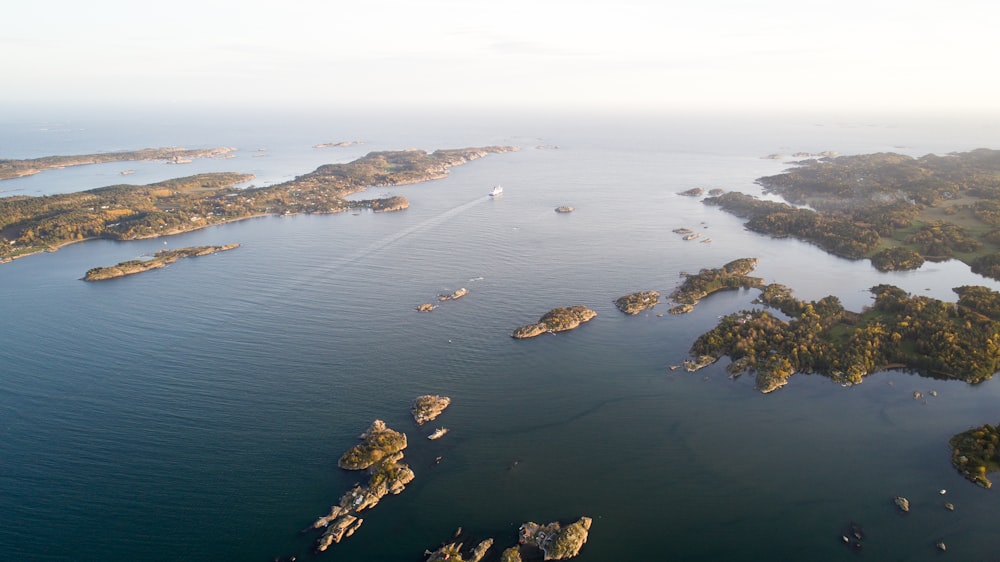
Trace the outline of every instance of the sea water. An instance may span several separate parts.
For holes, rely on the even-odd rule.
[[[910,292],[954,301],[953,287],[972,283],[1000,288],[957,262],[928,264],[916,272],[880,274],[865,261],[843,261],[797,240],[772,240],[743,230],[741,221],[680,192],[696,186],[761,194],[753,179],[786,169],[789,160],[761,159],[769,153],[804,151],[942,153],[1000,144],[982,122],[958,123],[889,119],[580,116],[516,118],[478,114],[261,114],[110,115],[7,117],[0,131],[1,156],[22,158],[163,146],[235,146],[238,157],[173,166],[151,161],[63,169],[0,183],[5,195],[41,195],[218,170],[254,173],[256,186],[278,183],[326,163],[350,161],[371,150],[517,144],[522,151],[495,155],[455,168],[444,180],[367,192],[406,195],[412,206],[404,212],[258,218],[166,238],[131,242],[89,241],[0,265],[0,558],[39,560],[268,560],[279,555],[307,557],[316,534],[299,534],[364,475],[339,470],[335,461],[377,417],[410,436],[405,458],[417,476],[401,495],[388,497],[368,513],[359,532],[316,559],[414,561],[462,527],[468,541],[496,537],[496,552],[514,543],[519,523],[594,518],[590,539],[578,559],[840,560],[855,555],[839,538],[849,521],[861,523],[868,534],[861,557],[908,560],[934,559],[938,539],[959,559],[989,559],[1000,545],[991,525],[997,499],[959,477],[949,464],[948,436],[995,419],[999,387],[992,381],[973,386],[897,372],[876,373],[859,386],[844,388],[820,376],[794,375],[787,387],[764,397],[754,390],[751,377],[727,378],[724,360],[695,374],[670,370],[720,315],[752,307],[755,290],[714,294],[686,316],[661,315],[667,305],[627,318],[611,302],[639,289],[670,293],[687,273],[747,256],[761,259],[755,274],[791,287],[801,299],[836,295],[853,311],[872,303],[868,287],[891,282]],[[97,284],[79,281],[87,269],[182,246],[235,243],[239,250],[174,263],[165,269]],[[593,308],[599,316],[575,331],[520,341],[508,334],[554,307],[578,304]],[[414,396],[441,393],[454,400],[440,421],[418,429],[407,412]],[[413,308],[463,286],[470,294],[422,315]],[[910,498],[912,513],[901,516],[890,501],[896,494]],[[671,230],[682,226],[703,234],[687,242]],[[316,143],[364,140],[344,148],[312,148]],[[423,438],[438,425],[452,429],[442,440]],[[506,192],[493,200],[485,194],[498,182]],[[561,204],[576,207],[571,215],[553,212]]]

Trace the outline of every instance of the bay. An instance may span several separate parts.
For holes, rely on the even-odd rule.
[[[859,521],[869,533],[862,556],[880,559],[930,560],[940,539],[960,559],[987,559],[999,544],[988,528],[996,495],[965,482],[949,465],[948,436],[994,419],[998,388],[994,380],[975,387],[895,372],[876,374],[858,387],[843,388],[821,377],[798,375],[780,392],[762,397],[746,377],[729,381],[722,362],[696,374],[668,371],[721,315],[752,306],[753,290],[714,295],[686,316],[620,315],[612,299],[636,290],[672,291],[681,275],[742,257],[760,257],[757,273],[811,300],[833,293],[854,311],[872,302],[866,288],[888,281],[912,292],[954,301],[951,287],[971,283],[999,287],[957,263],[928,264],[916,272],[880,274],[867,264],[830,257],[809,244],[748,234],[738,220],[679,192],[695,186],[760,193],[753,180],[788,165],[760,157],[775,152],[834,150],[846,153],[894,150],[916,155],[1000,144],[983,122],[931,122],[914,119],[755,118],[715,116],[532,116],[411,114],[345,117],[334,112],[309,116],[290,114],[110,118],[7,119],[1,143],[10,156],[29,157],[157,146],[238,146],[240,157],[179,167],[140,162],[129,182],[143,183],[194,171],[252,171],[264,185],[373,150],[519,144],[521,152],[493,156],[456,168],[445,180],[367,192],[405,194],[412,206],[403,213],[259,218],[157,240],[131,242],[89,241],[0,266],[0,378],[0,509],[5,515],[0,544],[4,557],[43,560],[262,560],[309,551],[313,537],[298,534],[360,477],[336,468],[336,461],[375,417],[408,434],[415,482],[371,511],[359,532],[324,556],[344,560],[415,560],[461,527],[473,537],[497,536],[499,547],[512,544],[519,523],[592,516],[595,524],[580,561],[668,556],[680,559],[842,559],[852,555],[838,536],[848,521]],[[240,242],[239,250],[175,263],[163,270],[101,283],[79,281],[85,271],[173,246]],[[120,182],[106,165],[53,171],[0,184],[10,194],[60,193]],[[573,332],[516,342],[508,333],[554,307],[584,303],[598,312],[598,318]],[[409,402],[422,393],[448,394],[454,403],[440,420],[452,433],[431,443],[408,417]],[[413,307],[462,286],[470,295],[422,315]],[[676,227],[698,229],[712,244],[681,241]],[[909,496],[914,511],[901,517],[889,501],[896,495]],[[366,142],[344,149],[313,149],[313,144],[352,139]],[[498,182],[506,193],[493,201],[485,195]],[[568,216],[552,212],[560,204],[577,208]],[[914,390],[939,395],[914,401]]]

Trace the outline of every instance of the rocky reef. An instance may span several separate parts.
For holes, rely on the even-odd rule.
[[[442,294],[438,296],[439,301],[443,301],[456,300],[463,297],[468,294],[469,291],[465,288],[461,288],[450,294]]]
[[[681,194],[679,195],[694,197],[703,195],[705,192],[704,188],[696,187],[678,193]]]
[[[653,307],[659,303],[659,298],[660,294],[656,291],[645,291],[633,293],[619,298],[613,301],[617,308],[626,314],[633,315],[637,314],[642,311]]]
[[[574,212],[575,208],[571,206],[562,206],[555,208],[555,212],[560,213],[569,213]]]
[[[419,312],[428,312],[432,311],[436,308],[433,304],[429,303],[425,303],[418,305],[415,309]]]
[[[582,517],[577,521],[563,528],[557,521],[543,526],[533,522],[528,522],[522,525],[519,530],[519,540],[521,544],[534,546],[540,549],[544,555],[544,560],[560,560],[567,559],[577,556],[583,545],[587,541],[592,521],[590,517]]]
[[[451,400],[449,397],[436,395],[424,395],[416,397],[411,407],[411,412],[415,421],[418,425],[422,425],[437,418],[450,404]]]
[[[516,339],[522,339],[534,337],[547,332],[557,332],[571,330],[597,316],[596,312],[584,306],[578,305],[569,307],[556,308],[543,315],[538,322],[518,327],[511,335]]]
[[[221,246],[207,246],[187,247],[174,250],[161,250],[155,253],[154,257],[148,260],[133,260],[121,262],[114,266],[93,268],[87,271],[82,279],[86,281],[96,281],[113,279],[164,267],[183,258],[203,256],[238,248],[240,244],[230,244]]]

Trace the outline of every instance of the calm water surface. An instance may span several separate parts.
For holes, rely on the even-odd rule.
[[[894,150],[916,155],[1000,145],[982,125],[893,121],[791,120],[773,123],[682,118],[633,121],[377,116],[356,119],[234,116],[180,121],[139,116],[128,119],[8,119],[0,137],[3,158],[173,145],[239,147],[239,158],[177,166],[139,162],[68,169],[0,183],[6,195],[68,192],[122,182],[118,168],[138,170],[126,180],[139,184],[200,171],[255,172],[258,185],[282,181],[327,162],[349,161],[371,150],[519,144],[523,151],[489,157],[453,170],[445,181],[368,192],[406,194],[412,205],[405,213],[259,218],[160,240],[81,243],[0,266],[0,513],[0,558],[42,560],[265,560],[292,553],[308,559],[313,536],[298,534],[361,476],[336,469],[336,460],[376,417],[410,436],[406,457],[418,476],[402,495],[384,499],[357,534],[318,559],[412,561],[462,527],[474,539],[496,536],[498,550],[512,544],[519,523],[591,516],[596,521],[579,561],[647,558],[742,560],[933,559],[935,540],[945,540],[954,559],[990,559],[1000,546],[992,527],[998,497],[963,481],[949,466],[947,437],[974,425],[997,421],[997,382],[974,386],[885,372],[846,390],[819,376],[798,375],[781,391],[762,397],[747,376],[729,381],[722,362],[696,374],[668,371],[719,315],[751,307],[754,290],[715,295],[686,316],[621,315],[611,300],[636,290],[672,291],[681,275],[742,257],[760,257],[757,274],[792,287],[807,300],[835,293],[852,310],[872,302],[866,288],[887,281],[912,292],[954,301],[950,288],[968,283],[999,287],[957,263],[929,264],[919,271],[887,275],[792,240],[772,240],[743,231],[740,221],[677,192],[696,186],[759,193],[753,179],[785,168],[762,154],[833,149],[845,153]],[[79,282],[85,270],[173,247],[241,242],[239,250],[176,263],[163,270],[103,283]],[[517,342],[508,333],[555,306],[589,305],[599,317],[574,332]],[[452,433],[431,443],[407,415],[411,399],[422,393],[447,393],[454,403],[440,420]],[[853,519],[869,533],[864,552],[853,553],[840,544],[839,533]],[[413,307],[464,286],[469,296],[420,315]],[[701,230],[713,243],[684,242],[671,230],[681,226]],[[314,143],[364,139],[364,146],[314,150]],[[914,509],[900,517],[889,500],[906,495]],[[494,201],[484,195],[497,182],[507,191]],[[559,204],[577,207],[569,216],[552,212]],[[939,396],[914,401],[914,390]]]

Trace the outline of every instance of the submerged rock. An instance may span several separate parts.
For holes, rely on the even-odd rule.
[[[450,404],[451,400],[449,397],[436,395],[424,395],[416,397],[411,407],[411,412],[415,421],[418,425],[422,425],[437,418]]]

